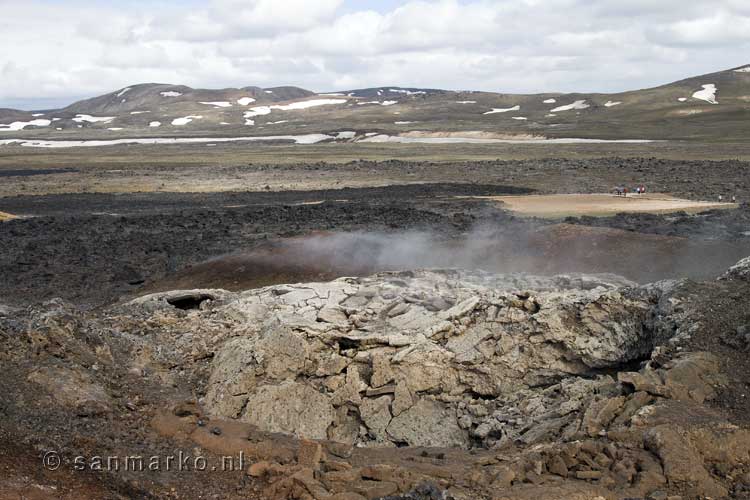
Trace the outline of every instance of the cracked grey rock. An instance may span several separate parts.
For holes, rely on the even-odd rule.
[[[388,436],[386,430],[392,419],[390,408],[392,397],[388,396],[381,396],[383,397],[369,398],[365,399],[360,406],[360,412],[363,421],[372,436],[374,441],[381,443],[385,443],[390,441]]]
[[[435,401],[420,399],[415,405],[392,419],[386,430],[389,436],[396,442],[402,442],[412,446],[459,447],[466,447],[468,443],[468,438],[466,434],[458,425],[455,410],[449,409]]]
[[[567,275],[543,277],[520,274],[501,275],[461,270],[427,270],[383,273],[363,278],[342,278],[331,282],[272,286],[240,293],[218,292],[212,306],[190,312],[190,324],[229,326],[232,338],[205,341],[205,351],[216,350],[206,388],[205,406],[210,415],[243,419],[271,432],[284,432],[317,439],[332,437],[360,446],[384,446],[404,443],[429,446],[468,446],[470,436],[489,447],[520,439],[535,443],[561,431],[572,419],[586,409],[595,394],[616,383],[610,377],[578,378],[649,354],[663,331],[657,322],[662,294],[671,284],[640,286],[616,276]],[[150,303],[165,304],[164,293],[140,298],[136,304],[147,309]],[[675,301],[666,301],[664,307],[677,307]]]
[[[327,430],[334,420],[334,412],[329,397],[308,385],[287,380],[278,385],[267,385],[261,386],[248,397],[244,413],[241,417],[242,421],[252,424],[259,428],[272,432],[293,434],[299,437],[322,440],[327,438]]]

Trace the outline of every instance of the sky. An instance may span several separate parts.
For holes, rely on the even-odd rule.
[[[206,88],[294,85],[320,92],[390,85],[515,93],[558,92],[612,92],[650,87],[693,76],[750,64],[750,0],[247,0],[0,0],[0,107],[35,109],[55,107],[138,83],[159,82]]]

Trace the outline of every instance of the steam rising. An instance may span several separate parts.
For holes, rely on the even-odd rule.
[[[574,272],[618,274],[640,282],[651,282],[660,279],[686,277],[701,278],[714,277],[749,252],[747,246],[718,241],[694,240],[678,237],[638,233],[616,229],[564,224],[555,224],[541,227],[497,225],[488,224],[477,227],[465,234],[452,238],[426,231],[394,232],[361,232],[321,234],[285,241],[284,246],[288,254],[299,262],[311,264],[336,274],[366,274],[386,270],[404,270],[424,268],[453,268],[476,269],[499,273],[526,272],[537,274],[552,274]]]
[[[463,234],[422,231],[318,233],[302,237],[278,240],[251,251],[218,257],[197,265],[154,285],[154,289],[179,289],[207,287],[241,290],[274,284],[329,280],[344,276],[362,276],[388,270],[410,270],[426,268],[453,268],[476,269],[499,273],[522,272],[544,275],[578,272],[589,273],[613,273],[641,283],[679,277],[706,278],[716,277],[750,251],[746,244],[712,240],[694,240],[678,237],[639,233],[617,229],[566,224],[535,226],[520,224],[486,224]]]
[[[312,259],[338,268],[357,270],[401,270],[421,268],[465,268],[469,269],[482,268],[499,271],[508,249],[506,240],[488,229],[474,231],[461,240],[450,240],[428,232],[400,232],[396,233],[370,232],[335,233],[308,237],[294,242],[291,247],[304,254],[306,259]]]

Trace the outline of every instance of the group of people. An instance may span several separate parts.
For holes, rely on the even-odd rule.
[[[622,186],[618,186],[613,189],[613,191],[616,196],[620,196],[627,197],[628,193],[633,193],[639,195],[645,194],[647,188],[643,185],[639,185],[632,189]],[[724,202],[724,196],[719,194],[718,199],[719,202]],[[732,203],[736,203],[736,196],[732,195],[730,199]]]
[[[724,199],[723,195],[719,195],[718,197],[718,201],[723,203]],[[736,196],[734,195],[731,197],[731,201],[732,203],[736,203]]]
[[[614,192],[616,196],[622,196],[626,197],[629,192],[631,192],[640,195],[645,193],[646,189],[644,185],[640,185],[630,190],[626,187],[620,186],[614,188]]]

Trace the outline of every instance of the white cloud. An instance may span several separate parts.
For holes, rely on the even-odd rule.
[[[391,85],[517,92],[574,91],[615,91],[652,86],[690,76],[750,63],[750,3],[746,0],[659,0],[405,0],[371,11],[355,0],[215,0],[198,3],[167,0],[151,3],[128,0],[95,4],[81,0],[0,0],[0,42],[7,49],[0,52],[0,107],[9,102],[28,102],[30,107],[42,97],[60,99],[101,94],[142,82],[161,82],[203,87],[298,85],[318,92]]]
[[[282,0],[211,0],[204,9],[186,9],[184,14],[170,10],[159,14],[144,33],[144,38],[157,39],[168,38],[199,42],[234,39],[254,39],[272,37],[313,28],[332,19],[344,0]]]
[[[680,20],[650,29],[647,32],[653,41],[660,44],[678,46],[711,47],[720,48],[739,44],[747,46],[750,39],[750,16],[741,16],[726,10],[720,10],[707,17],[701,17],[685,20]]]

